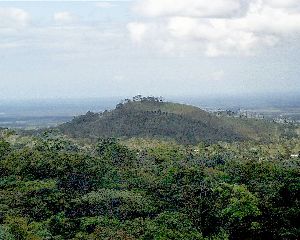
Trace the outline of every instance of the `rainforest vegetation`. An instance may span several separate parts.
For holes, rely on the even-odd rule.
[[[298,156],[300,149],[300,141],[293,128],[287,131],[287,126],[280,126],[259,122],[247,128],[245,121],[235,120],[237,128],[233,128],[234,124],[224,124],[230,120],[218,119],[196,108],[162,102],[158,99],[148,99],[146,105],[140,101],[121,104],[112,112],[92,113],[76,118],[71,122],[57,128],[40,131],[36,133],[20,133],[7,129],[0,130],[0,239],[6,240],[53,239],[154,240],[212,240],[235,239],[300,239],[300,160]],[[128,123],[128,133],[132,132],[134,124],[145,121],[139,118],[144,111],[144,120],[150,115],[161,116],[156,119],[160,124],[167,117],[171,117],[165,121],[169,129],[174,122],[174,128],[188,119],[188,123],[181,132],[170,132],[163,128],[153,134],[146,120],[145,131],[125,136],[126,130],[107,126],[104,136],[99,136],[94,122],[101,121],[103,114],[106,123],[123,114],[137,118],[136,122],[126,122],[124,116],[118,124],[123,127]],[[195,126],[197,122],[205,123],[210,127],[214,123],[222,124],[228,135],[222,135],[219,126],[207,139],[204,131],[201,138],[196,137],[200,132],[196,129],[189,135],[180,135],[189,127]],[[276,129],[274,132],[256,132],[252,129]],[[113,129],[117,129],[123,134],[112,136]],[[137,109],[138,115],[134,115],[132,106]],[[90,122],[94,128],[87,131]],[[153,105],[161,107],[153,111]],[[230,131],[236,132],[231,139]],[[189,136],[194,140],[188,142]],[[105,126],[103,122],[97,126]],[[93,131],[95,136],[89,137]]]

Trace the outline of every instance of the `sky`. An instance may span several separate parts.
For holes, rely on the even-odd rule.
[[[125,1],[0,1],[0,99],[88,98],[143,95],[168,96],[244,96],[251,95],[300,93],[300,0],[129,0]]]

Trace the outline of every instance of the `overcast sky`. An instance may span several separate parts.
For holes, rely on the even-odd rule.
[[[51,98],[75,98],[144,95],[185,96],[212,96],[275,93],[300,92],[300,0],[137,0],[135,1],[92,1],[88,2],[52,1],[45,2],[37,1],[0,1],[0,99]]]

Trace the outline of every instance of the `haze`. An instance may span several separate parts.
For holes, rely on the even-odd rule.
[[[52,1],[44,2],[38,1],[0,2],[0,99],[80,98],[142,95],[183,96],[220,96],[268,94],[298,94],[300,89],[299,75],[300,35],[300,2],[296,0],[283,1],[273,0],[212,0],[208,3],[204,0],[139,0],[135,1],[118,1],[66,2]]]

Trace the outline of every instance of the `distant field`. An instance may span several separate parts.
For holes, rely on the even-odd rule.
[[[42,128],[54,126],[66,122],[70,120],[75,116],[79,115],[84,114],[88,111],[93,111],[97,112],[112,108],[115,106],[118,101],[117,99],[82,99],[78,100],[74,99],[69,99],[65,100],[37,100],[15,101],[0,101],[0,127],[11,128],[18,128],[29,129]]]
[[[300,107],[295,107],[293,108],[273,108],[253,109],[249,110],[263,115],[268,118],[272,118],[281,117],[291,119],[298,121],[300,120]]]
[[[215,98],[206,98],[202,97],[188,98],[189,97],[173,99],[178,102],[194,105],[203,109],[214,111],[221,109],[222,110],[230,110],[235,111],[242,110],[263,115],[267,118],[272,119],[280,117],[300,121],[300,95],[295,93],[285,94],[280,94],[279,93],[275,94],[255,95],[237,97],[231,96]]]
[[[17,128],[28,129],[45,128],[55,126],[62,123],[69,121],[73,118],[69,116],[51,116],[31,117],[1,117],[0,115],[0,127],[9,128]]]

